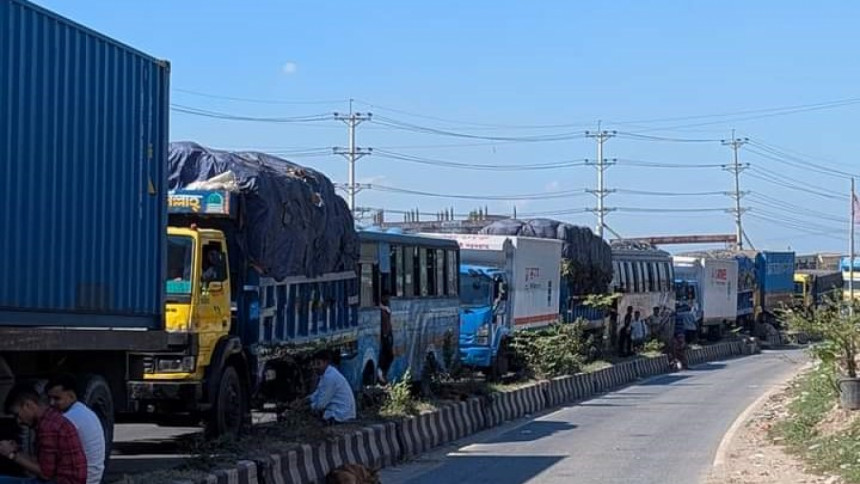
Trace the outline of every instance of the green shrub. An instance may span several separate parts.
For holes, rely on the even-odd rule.
[[[583,336],[584,332],[582,322],[570,324],[556,323],[546,328],[532,331],[520,331],[514,334],[511,345],[516,357],[525,364],[527,373],[539,378],[549,378],[565,375],[574,374],[580,371],[584,363],[587,346]]]

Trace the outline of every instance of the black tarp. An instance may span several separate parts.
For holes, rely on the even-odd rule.
[[[495,222],[481,230],[481,234],[533,237],[562,240],[563,244],[562,257],[570,267],[568,281],[573,295],[598,294],[605,293],[612,278],[612,258],[610,245],[595,235],[589,228],[549,219],[537,219],[525,220],[507,219]]]
[[[168,185],[170,190],[189,187],[192,183],[205,181],[229,172],[233,174],[241,215],[234,237],[246,261],[262,270],[263,275],[280,280],[290,276],[316,276],[324,273],[353,270],[358,257],[359,243],[352,216],[344,200],[335,193],[335,188],[329,179],[319,172],[267,154],[256,152],[231,152],[209,149],[191,142],[170,143],[168,162]]]

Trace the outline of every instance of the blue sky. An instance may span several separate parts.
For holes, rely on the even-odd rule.
[[[593,227],[595,215],[575,212],[595,205],[593,197],[576,191],[595,187],[594,168],[574,165],[552,170],[480,171],[414,163],[392,158],[413,157],[470,164],[522,165],[595,159],[595,142],[579,135],[602,120],[605,129],[620,131],[606,146],[606,157],[621,160],[607,172],[607,187],[620,190],[607,198],[607,206],[622,209],[609,215],[608,225],[625,236],[734,232],[731,215],[713,210],[731,207],[730,199],[720,194],[670,197],[628,191],[707,193],[731,190],[732,177],[718,167],[697,168],[661,166],[729,163],[732,152],[719,142],[734,130],[753,141],[741,150],[741,160],[753,167],[742,175],[742,188],[752,192],[744,201],[746,230],[757,248],[843,251],[847,246],[848,180],[831,169],[860,174],[857,128],[859,64],[853,61],[860,43],[855,33],[860,3],[789,1],[652,2],[492,1],[454,2],[167,1],[37,0],[40,4],[172,63],[172,103],[210,111],[258,117],[286,117],[344,112],[351,97],[357,110],[373,112],[375,120],[359,126],[358,144],[378,151],[358,163],[359,182],[439,194],[487,196],[573,192],[571,197],[512,201],[453,199],[366,190],[358,195],[358,205],[433,212],[452,205],[459,214],[485,204],[493,212],[528,214],[568,211],[553,217]],[[346,126],[331,119],[309,123],[249,123],[174,113],[171,118],[172,140],[192,140],[215,147],[270,151],[325,172],[337,183],[346,181],[346,161],[323,151],[346,143]],[[488,140],[396,129],[389,124],[414,125],[468,136],[511,138],[517,141]],[[525,142],[522,138],[562,134],[564,140]],[[664,212],[681,209],[712,208],[712,212]],[[271,101],[259,102],[229,100],[224,97]],[[727,116],[709,115],[767,110]]]

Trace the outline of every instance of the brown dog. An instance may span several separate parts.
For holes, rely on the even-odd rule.
[[[346,464],[330,472],[326,477],[326,484],[380,484],[378,471],[369,469],[361,465],[355,464]]]

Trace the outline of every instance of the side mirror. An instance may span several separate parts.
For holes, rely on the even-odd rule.
[[[218,281],[213,281],[208,284],[207,287],[208,292],[213,293],[219,293],[223,292],[223,283]]]

